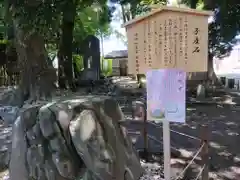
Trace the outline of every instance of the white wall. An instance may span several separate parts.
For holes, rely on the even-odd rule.
[[[230,56],[226,57],[222,59],[214,59],[214,69],[218,77],[219,76],[225,76],[229,78],[234,78],[235,76],[240,78],[240,45],[239,45],[235,47],[234,48],[231,53]]]
[[[121,65],[119,65],[119,60],[121,59],[113,59],[112,62],[112,66],[113,68],[117,68]]]

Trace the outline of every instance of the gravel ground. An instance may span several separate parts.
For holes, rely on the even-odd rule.
[[[211,130],[210,151],[211,155],[210,170],[210,176],[212,179],[223,180],[240,180],[240,147],[236,146],[236,143],[239,142],[240,127],[239,123],[240,109],[238,105],[235,109],[231,106],[211,105],[208,106],[204,105],[192,105],[194,106],[188,107],[186,124],[181,125],[177,124],[171,124],[171,128],[174,130],[191,135],[195,137],[199,136],[198,126],[201,124],[207,124]],[[145,170],[144,174],[139,180],[163,180],[163,168],[162,163],[152,163],[140,162]],[[196,148],[191,141],[186,139],[187,138],[182,139],[178,135],[176,139],[171,134],[171,143],[174,143],[174,146],[180,144],[182,150],[186,151],[186,149],[191,147]],[[121,96],[121,101],[119,98],[120,105],[123,109],[126,118],[131,118],[129,112],[129,106],[131,105],[131,101],[138,97],[131,96],[131,98],[125,96]],[[153,129],[153,125],[149,125],[149,131],[157,138],[159,137],[160,131],[159,129]],[[0,172],[0,180],[9,180],[8,175],[8,170]],[[1,131],[8,137],[8,131],[2,130],[2,127],[0,127],[0,131]],[[235,95],[233,99],[238,99],[240,103],[240,95]],[[119,97],[117,91],[115,94],[113,93],[118,100]],[[127,78],[122,81],[129,81]],[[5,138],[0,138],[0,141],[3,140]],[[103,91],[102,94],[107,93]],[[0,142],[1,147],[3,144]],[[114,90],[114,87],[110,88]],[[92,94],[96,94],[93,91]],[[65,96],[68,96],[67,92]],[[184,167],[186,164],[184,161]],[[62,97],[62,92],[60,93]],[[7,135],[5,133],[7,131]]]
[[[138,90],[136,84],[136,82],[127,83],[125,83],[130,81],[130,79],[128,78],[122,77],[124,78],[119,78],[115,77],[114,79],[113,77],[114,84],[118,84],[118,87],[122,87],[125,89],[134,89],[134,92],[129,95],[132,97],[128,97],[128,95],[124,94],[125,95],[118,96],[118,91],[114,86],[106,84],[107,88],[105,86],[104,88],[100,87],[91,91],[90,93],[93,94],[100,94],[98,93],[104,94],[113,95],[119,103],[122,108],[125,115],[126,120],[127,119],[131,118],[129,112],[132,101],[139,97],[138,95],[136,96],[132,96],[132,94],[135,94],[135,90]],[[162,180],[163,174],[163,166],[162,166],[157,163],[152,163],[141,161],[141,163],[145,171],[144,175],[139,179],[142,180]],[[2,151],[0,152],[2,156],[6,159],[3,163],[6,164],[8,157],[5,155],[7,154],[6,147],[9,147],[9,138],[11,135],[11,127],[7,126],[9,127],[0,126],[0,133],[2,136],[2,138],[0,138],[0,143]],[[63,91],[56,92],[56,97],[54,97],[54,99],[58,99],[60,97],[68,96],[72,96],[86,93],[86,90],[83,90],[83,92],[71,93]],[[10,180],[9,175],[8,169],[6,169],[1,171],[0,174],[0,180]],[[27,101],[23,108],[27,108],[29,105]],[[45,103],[43,102],[34,102],[37,103]],[[32,104],[31,101],[30,104]]]
[[[9,175],[9,174],[8,170],[1,172],[0,175],[0,180],[10,180]]]
[[[163,167],[158,164],[154,163],[147,163],[141,162],[142,166],[145,170],[145,171],[144,175],[139,179],[142,180],[163,180],[162,175],[163,177],[162,171],[163,173]],[[10,180],[8,172],[8,170],[5,171],[0,173],[0,180]]]
[[[163,166],[162,166],[157,163],[149,163],[141,162],[142,167],[145,169],[145,173],[144,174],[140,179],[141,180],[163,180]]]
[[[160,165],[156,163],[148,163],[141,161],[141,164],[145,171],[144,175],[139,179],[141,180],[163,180],[163,167]],[[6,170],[0,173],[0,180],[10,180],[9,175],[9,174],[8,170]]]

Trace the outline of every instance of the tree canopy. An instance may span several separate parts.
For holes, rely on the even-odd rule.
[[[215,56],[220,57],[224,56],[228,54],[232,48],[239,40],[235,38],[239,34],[240,24],[240,1],[236,0],[230,0],[232,1],[226,0],[175,0],[180,4],[184,4],[190,8],[196,9],[201,9],[214,11],[214,15],[212,21],[209,25],[209,50],[210,54]],[[123,21],[125,22],[136,16],[142,15],[144,13],[149,11],[149,6],[154,4],[159,5],[165,4],[168,2],[165,0],[120,0],[116,2],[123,6],[122,9],[123,15],[122,13]]]
[[[192,8],[197,8],[200,4],[203,9],[210,10],[214,11],[213,21],[209,24],[209,49],[211,54],[215,56],[220,57],[227,55],[231,50],[234,45],[239,41],[236,37],[239,33],[240,25],[240,2],[236,0],[230,0],[232,1],[224,0],[211,0],[213,1],[207,0],[182,0],[182,2],[187,4],[188,5]]]
[[[73,82],[72,69],[72,54],[75,48],[81,46],[81,41],[88,35],[99,35],[108,36],[110,33],[110,24],[114,7],[110,6],[106,0],[90,1],[68,0],[48,0],[44,1],[34,0],[27,0],[12,1],[4,0],[0,2],[0,30],[2,34],[8,35],[9,40],[13,40],[12,43],[15,47],[18,61],[18,65],[21,70],[20,73],[20,89],[22,90],[24,97],[30,97],[33,99],[43,96],[48,96],[51,89],[49,85],[53,83],[56,79],[54,79],[54,69],[52,72],[51,61],[47,54],[47,50],[53,54],[59,54],[58,58],[62,65],[64,75],[67,79],[70,86]],[[51,80],[46,77],[51,75]]]

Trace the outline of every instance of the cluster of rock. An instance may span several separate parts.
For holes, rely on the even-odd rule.
[[[164,167],[156,163],[153,163],[141,162],[142,166],[143,167],[145,171],[144,175],[139,179],[141,180],[164,180],[163,168]]]
[[[106,78],[101,85],[96,87],[95,89],[95,93],[100,93],[110,95],[116,95],[117,93],[117,89],[118,89],[116,84],[113,83],[111,78]]]
[[[27,180],[31,179],[42,180],[67,180],[72,179],[103,180],[107,179],[126,180],[136,180],[140,178],[143,172],[139,159],[131,143],[126,131],[121,125],[123,119],[123,115],[121,110],[117,103],[109,97],[99,96],[86,96],[84,97],[77,97],[73,99],[51,103],[43,106],[37,105],[30,107],[23,111],[14,123],[13,130],[11,156],[10,164],[9,168],[11,180]]]

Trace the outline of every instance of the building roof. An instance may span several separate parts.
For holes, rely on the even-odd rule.
[[[168,6],[163,6],[159,8],[154,8],[151,12],[145,15],[141,16],[138,17],[125,23],[124,25],[123,23],[123,27],[127,27],[128,26],[144,20],[149,17],[157,14],[160,13],[168,11],[184,13],[187,13],[196,15],[205,16],[209,16],[213,15],[213,12],[211,11],[205,11],[193,9],[187,8],[172,7]]]
[[[104,58],[107,59],[112,59],[123,58],[127,58],[128,56],[128,51],[126,50],[116,50],[114,51],[113,51],[107,54],[107,56],[106,54]]]

